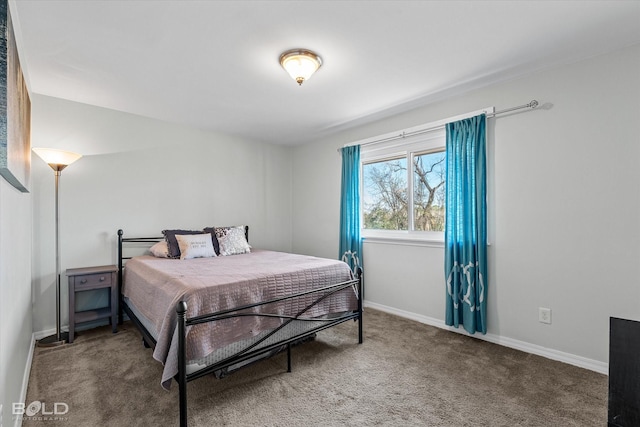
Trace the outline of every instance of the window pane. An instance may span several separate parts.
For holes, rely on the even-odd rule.
[[[363,166],[363,195],[364,229],[403,230],[408,230],[407,187],[407,158],[397,159],[365,164]]]
[[[445,152],[441,151],[415,156],[414,157],[414,229],[422,231],[444,231],[445,213]]]

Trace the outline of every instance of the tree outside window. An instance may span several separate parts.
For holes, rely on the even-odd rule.
[[[432,152],[414,156],[413,164],[414,168],[414,196],[413,200],[414,210],[414,230],[425,231],[444,231],[445,217],[445,152],[441,151],[439,152]]]
[[[364,188],[364,229],[397,230],[408,230],[407,189],[407,158],[401,158],[366,164],[363,166]]]
[[[421,153],[406,157],[389,159],[363,164],[363,198],[364,228],[374,230],[405,230],[428,231],[444,231],[445,151],[440,151]],[[408,173],[407,168],[410,158],[413,189],[409,189]],[[413,220],[411,228],[409,214],[411,209]]]

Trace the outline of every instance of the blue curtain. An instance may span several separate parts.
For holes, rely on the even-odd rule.
[[[446,324],[457,327],[461,324],[470,334],[479,331],[486,335],[487,264],[486,209],[486,119],[485,114],[478,116],[447,124],[446,129],[446,193],[445,254],[446,304]]]
[[[362,256],[362,244],[360,236],[360,145],[355,145],[342,148],[342,174],[340,214],[340,235],[339,258],[344,260],[354,269],[356,265],[361,266]]]

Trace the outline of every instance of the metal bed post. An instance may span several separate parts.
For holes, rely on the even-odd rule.
[[[123,230],[119,229],[117,233],[118,235],[118,270],[117,274],[118,284],[117,282],[118,290],[118,323],[120,326],[123,322],[123,297],[122,290],[123,268]]]
[[[178,327],[178,342],[179,346],[178,351],[178,374],[179,396],[180,427],[187,427],[187,387],[186,364],[186,349],[185,330],[186,332],[185,316],[187,309],[187,303],[181,300],[176,307]]]

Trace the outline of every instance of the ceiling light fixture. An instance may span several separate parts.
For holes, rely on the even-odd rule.
[[[300,85],[307,80],[319,69],[322,64],[322,59],[314,52],[304,49],[292,49],[281,54],[280,59],[280,63],[282,66],[299,85]]]

